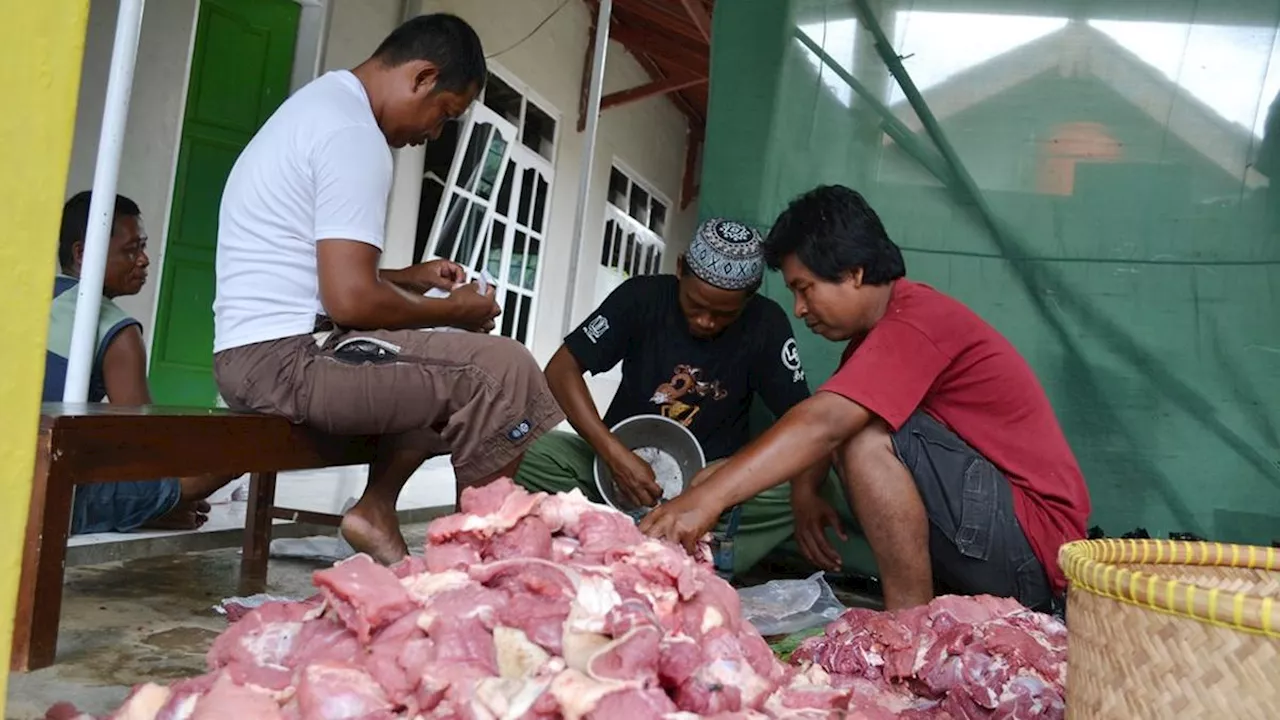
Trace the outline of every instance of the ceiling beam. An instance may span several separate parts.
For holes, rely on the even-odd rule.
[[[668,96],[678,109],[686,115],[691,125],[701,128],[705,127],[705,118],[702,112],[681,92],[677,91]],[[636,59],[642,67],[652,77],[656,79],[662,79],[668,76],[650,55],[636,54]]]
[[[612,93],[604,97],[601,102],[601,110],[641,100],[674,92],[707,82],[707,78],[691,76],[676,76],[661,79],[625,90]]]
[[[706,11],[700,0],[681,0],[685,10],[693,24],[705,42],[710,43],[711,35],[711,17]]]
[[[633,25],[615,21],[609,36],[636,54],[644,53],[698,75],[705,77],[709,71],[709,55],[704,48],[691,48],[677,41],[673,41],[656,32],[648,32]]]
[[[696,27],[693,27],[688,15],[678,5],[673,9],[671,0],[631,0],[624,5],[627,13],[638,16],[652,23],[668,28],[672,34],[676,34],[693,42],[707,42]]]

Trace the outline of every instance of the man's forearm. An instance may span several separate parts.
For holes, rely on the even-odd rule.
[[[431,288],[422,286],[413,280],[411,276],[406,272],[407,268],[400,269],[379,269],[379,275],[382,280],[390,282],[399,287],[407,291],[417,293],[426,293]]]
[[[574,429],[599,455],[605,456],[610,452],[614,437],[602,419],[583,376],[584,370],[569,350],[562,346],[549,363],[545,372],[550,390]]]
[[[870,419],[870,414],[860,406],[842,397],[821,393],[795,406],[768,430],[729,459],[721,469],[700,488],[724,507],[736,505],[791,478],[800,478],[802,482],[819,482],[824,473],[816,473],[815,467],[824,467],[835,450],[864,427]]]
[[[334,321],[343,327],[358,330],[382,329],[386,330],[415,329],[448,326],[453,320],[450,303],[447,298],[430,298],[406,291],[380,273],[380,279],[370,287],[368,292],[361,295],[357,308],[326,307],[326,311]]]
[[[792,480],[792,493],[819,493],[827,478],[831,465],[829,456],[823,458],[795,476]]]

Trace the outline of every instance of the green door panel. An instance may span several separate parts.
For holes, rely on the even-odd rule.
[[[217,397],[212,371],[214,268],[219,203],[225,182],[234,162],[260,126],[288,95],[300,8],[294,0],[203,0],[200,5],[190,79],[161,277],[149,380],[155,403],[213,407]]]

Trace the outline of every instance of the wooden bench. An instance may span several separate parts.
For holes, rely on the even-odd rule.
[[[377,444],[376,438],[354,436],[332,437],[295,425],[282,418],[212,409],[53,403],[43,405],[15,620],[11,670],[24,672],[50,666],[55,659],[74,486],[102,482],[117,482],[205,474],[251,473],[251,479],[240,573],[240,593],[260,592],[265,585],[273,517],[335,525],[337,516],[274,507],[276,472],[371,463]]]

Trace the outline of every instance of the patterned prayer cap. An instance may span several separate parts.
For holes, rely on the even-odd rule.
[[[761,235],[754,229],[741,223],[720,218],[710,218],[700,225],[685,257],[686,268],[698,278],[718,288],[729,290],[740,290],[755,287],[762,281],[764,265]]]

